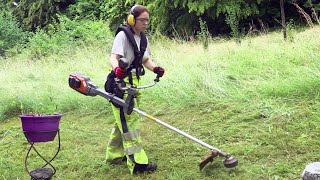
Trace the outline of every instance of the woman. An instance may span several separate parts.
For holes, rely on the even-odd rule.
[[[118,29],[113,45],[110,57],[110,63],[113,73],[117,78],[121,79],[125,78],[126,83],[137,86],[139,85],[140,78],[144,73],[144,68],[152,71],[157,74],[158,77],[162,77],[165,71],[164,69],[156,65],[151,59],[150,45],[146,38],[144,32],[149,24],[149,11],[143,5],[134,5],[131,9],[127,18],[126,26]],[[139,117],[135,114],[128,115],[124,113],[123,108],[112,105],[113,112],[115,117],[115,125],[111,134],[106,153],[106,160],[111,163],[114,163],[120,160],[126,160],[131,173],[146,172],[152,172],[157,169],[157,165],[154,163],[149,163],[148,158],[141,144]],[[119,59],[125,59],[129,65],[127,69],[119,68]]]

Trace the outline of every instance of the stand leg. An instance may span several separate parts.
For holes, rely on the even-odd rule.
[[[27,153],[25,160],[25,169],[31,177],[31,179],[38,180],[36,179],[42,180],[51,179],[52,176],[56,173],[56,169],[55,168],[51,163],[51,161],[53,161],[59,152],[61,143],[60,140],[60,132],[58,129],[58,148],[56,153],[53,158],[49,161],[46,160],[37,150],[34,145],[34,142],[30,142],[30,146],[31,145]],[[40,158],[46,162],[46,164],[42,166],[42,168],[38,168],[30,172],[27,166],[27,162],[31,149],[32,149],[37,153]],[[52,169],[48,168],[44,168],[44,167],[48,165],[53,168]]]

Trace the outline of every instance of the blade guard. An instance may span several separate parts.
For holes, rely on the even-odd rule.
[[[78,73],[70,73],[69,78],[69,86],[73,89],[87,96],[94,96],[97,95],[90,90],[93,88],[97,88],[97,86],[96,86],[90,82],[90,78],[85,76],[85,75]]]
[[[210,162],[212,162],[214,158],[218,156],[220,154],[216,151],[211,151],[210,154],[203,158],[203,160],[199,163],[199,167],[200,171]]]

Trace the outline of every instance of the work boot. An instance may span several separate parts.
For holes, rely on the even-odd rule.
[[[150,164],[135,164],[135,166],[133,172],[134,174],[138,173],[151,172],[157,171],[156,170],[157,168],[157,164],[153,163],[148,163]]]

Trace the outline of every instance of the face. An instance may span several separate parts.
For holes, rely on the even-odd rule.
[[[135,18],[135,22],[134,29],[138,32],[144,32],[146,29],[148,25],[149,21],[149,14],[146,12],[141,13],[143,14],[139,14],[141,15]]]

